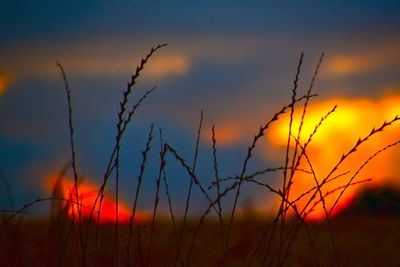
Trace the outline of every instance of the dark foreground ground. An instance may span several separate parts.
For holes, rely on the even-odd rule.
[[[400,266],[400,217],[384,215],[348,215],[330,220],[331,238],[329,227],[324,223],[303,225],[296,235],[284,231],[281,242],[279,227],[275,228],[275,236],[271,239],[271,220],[250,216],[236,221],[233,226],[229,243],[229,249],[223,249],[222,234],[218,220],[208,220],[204,222],[195,240],[192,252],[189,253],[198,220],[189,221],[185,232],[183,233],[177,265],[198,266],[275,266],[279,265],[296,266]],[[3,223],[0,232],[0,266],[114,266],[118,255],[118,266],[175,266],[178,248],[177,241],[179,234],[175,234],[173,225],[168,221],[160,219],[156,221],[151,249],[149,250],[151,225],[134,226],[134,230],[131,236],[131,254],[127,265],[127,245],[129,237],[129,226],[120,224],[118,240],[119,250],[115,251],[115,225],[104,225],[100,227],[98,241],[95,247],[95,226],[91,227],[87,238],[80,239],[78,225],[74,226],[69,219],[65,218],[55,222],[41,221],[16,220],[11,223]],[[81,241],[87,246],[83,257],[80,248]],[[292,229],[296,224],[290,221],[284,229]],[[293,241],[292,246],[287,251],[287,244]],[[180,230],[181,224],[177,223],[174,228]],[[86,233],[87,225],[83,225],[83,233]],[[265,232],[265,238],[259,241]]]

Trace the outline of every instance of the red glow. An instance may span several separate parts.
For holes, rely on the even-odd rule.
[[[347,209],[352,206],[355,201],[355,196],[353,195],[349,197],[345,197],[338,202],[333,209],[329,215],[329,218],[332,218],[340,214]],[[312,222],[317,222],[325,220],[326,216],[325,212],[323,211],[322,210],[322,204],[319,200],[318,203],[314,208],[314,209],[307,214],[306,220]],[[329,212],[329,210],[327,207],[327,211]]]
[[[74,203],[68,203],[67,212],[70,218],[77,217],[78,215],[78,205],[75,203],[80,203],[82,208],[80,212],[83,220],[88,219],[90,215],[99,190],[99,187],[86,181],[80,182],[78,186],[78,202],[77,200],[74,182],[73,180],[64,178],[58,180],[56,176],[51,176],[46,182],[46,188],[55,195],[67,201],[71,201]],[[99,222],[102,224],[116,223],[116,204],[115,199],[111,198],[105,191],[105,196],[102,202],[100,218]],[[132,212],[126,204],[119,200],[118,207],[118,222],[124,224],[129,224]],[[142,224],[148,222],[148,217],[143,211],[136,211],[135,214],[134,223]],[[98,218],[99,201],[97,201],[92,217],[95,222]]]

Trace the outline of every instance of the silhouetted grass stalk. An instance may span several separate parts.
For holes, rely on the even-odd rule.
[[[182,225],[179,237],[178,244],[178,248],[176,257],[175,262],[175,266],[176,266],[179,259],[180,259],[181,242],[185,231],[186,225],[187,216],[190,204],[192,189],[194,181],[193,177],[190,177],[190,180],[187,193],[186,200],[185,208],[182,223]],[[201,133],[203,120],[203,111],[201,111],[200,116],[197,133],[196,142],[193,160],[192,167],[192,171],[195,175],[199,148],[200,137]]]
[[[250,159],[252,158],[254,150],[258,141],[265,135],[265,132],[274,121],[277,121],[280,116],[286,112],[286,110],[296,103],[304,99],[308,96],[305,95],[295,100],[295,102],[288,105],[283,106],[281,110],[275,113],[269,121],[260,127],[259,132],[255,135],[251,144],[248,148],[247,152],[240,175],[240,179],[237,185],[236,191],[235,197],[232,210],[230,216],[227,231],[225,243],[226,246],[229,246],[229,241],[231,229],[233,221],[237,203],[240,194],[240,190],[243,180],[245,174],[247,170],[247,166]],[[312,95],[309,97],[313,97],[317,95]]]
[[[121,140],[125,132],[127,126],[131,121],[134,114],[136,110],[140,104],[151,92],[155,90],[154,88],[145,93],[143,97],[133,106],[126,119],[124,117],[129,99],[128,98],[132,92],[135,85],[139,77],[141,72],[148,61],[156,51],[167,45],[165,44],[161,44],[152,49],[141,61],[135,72],[131,77],[130,81],[127,83],[127,87],[123,94],[123,98],[120,104],[120,109],[118,113],[117,126],[117,133],[116,138],[115,145],[110,157],[104,177],[103,182],[100,188],[96,198],[93,204],[93,208],[91,212],[89,217],[89,221],[91,221],[92,214],[95,208],[98,200],[99,202],[99,207],[97,213],[98,213],[96,227],[96,234],[95,243],[97,246],[98,238],[99,225],[101,214],[102,202],[104,198],[104,191],[109,178],[113,170],[118,162],[115,158],[117,153],[119,150]],[[118,180],[116,183],[116,187],[118,187]]]
[[[165,144],[163,148],[160,152],[160,164],[158,176],[156,182],[156,191],[154,203],[153,208],[153,212],[151,226],[150,239],[148,249],[148,259],[150,263],[151,261],[151,256],[153,241],[154,230],[156,217],[157,209],[159,201],[159,197],[160,183],[164,169],[166,164],[165,156],[167,149]]]
[[[164,183],[166,196],[167,196],[169,212],[170,214],[172,226],[172,230],[175,238],[176,244],[176,248],[177,252],[176,253],[178,254],[180,243],[179,236],[175,220],[175,217],[173,209],[172,200],[167,180],[167,176],[165,168],[163,170],[163,176],[162,178]],[[164,147],[164,141],[163,136],[162,129],[159,129],[160,145],[160,151],[162,151]],[[177,260],[175,260],[175,265],[177,262]]]
[[[304,53],[301,53],[294,81],[293,80],[292,98],[292,104],[290,108],[289,123],[289,128],[288,126],[289,131],[287,140],[285,160],[285,168],[283,171],[283,179],[282,192],[285,197],[288,195],[287,188],[291,188],[288,184],[288,171],[287,173],[290,157],[290,149],[292,134],[292,129],[293,119],[295,108],[295,104],[297,93],[299,77],[301,70],[302,65],[304,56]],[[279,245],[279,251],[281,251],[282,242],[284,231],[286,212],[282,212],[281,215],[281,221]],[[287,203],[281,200],[281,210],[285,209]],[[308,99],[309,93],[307,93],[306,102]],[[277,259],[280,260],[279,254]]]
[[[148,154],[151,148],[151,144],[153,137],[153,133],[154,125],[152,124],[150,128],[150,129],[145,149],[142,153],[142,162],[140,166],[140,170],[139,174],[137,178],[137,183],[135,195],[133,204],[132,213],[130,220],[129,226],[128,243],[126,247],[127,253],[127,266],[129,266],[130,253],[131,243],[133,231],[133,225],[136,213],[138,201],[139,196],[143,178],[144,173],[147,160],[148,156]]]
[[[196,172],[203,118],[203,111],[201,111],[197,132],[193,160],[191,166],[171,145],[164,141],[160,128],[160,163],[157,176],[155,181],[156,185],[151,223],[146,230],[142,230],[140,225],[134,226],[142,184],[152,142],[154,126],[151,125],[147,138],[137,179],[137,186],[134,194],[132,211],[127,229],[126,266],[138,264],[142,266],[156,264],[153,255],[157,255],[156,242],[161,231],[156,231],[156,223],[162,181],[165,188],[172,228],[172,235],[176,244],[176,254],[169,253],[174,265],[191,265],[195,258],[195,246],[205,226],[206,218],[213,209],[217,216],[221,247],[218,265],[228,265],[238,244],[231,244],[233,228],[241,191],[245,183],[263,188],[267,192],[271,192],[279,198],[279,208],[272,221],[268,221],[247,258],[247,266],[253,266],[254,262],[262,266],[277,264],[282,267],[288,263],[290,252],[300,230],[304,226],[314,260],[317,265],[321,264],[316,245],[318,233],[313,237],[306,219],[321,204],[323,209],[332,247],[335,255],[335,264],[339,265],[338,253],[330,223],[330,215],[349,187],[368,182],[372,179],[355,180],[366,165],[383,152],[400,144],[400,139],[378,150],[365,160],[354,173],[347,171],[338,174],[339,169],[345,161],[373,136],[383,131],[400,120],[398,116],[376,128],[364,137],[359,139],[352,148],[343,154],[326,176],[318,178],[310,159],[308,147],[321,126],[337,108],[336,105],[322,117],[306,140],[302,140],[302,133],[310,99],[315,96],[312,92],[324,55],[322,54],[314,71],[308,90],[305,95],[299,97],[298,89],[304,54],[302,53],[298,63],[291,93],[291,101],[272,116],[270,120],[261,125],[247,149],[239,174],[226,177],[220,177],[217,153],[217,142],[215,124],[211,127],[212,155],[212,165],[214,173],[214,180],[208,188],[204,186]],[[71,158],[71,164],[74,177],[74,187],[69,189],[69,196],[64,196],[60,190],[62,179],[69,168],[63,168],[56,180],[51,197],[37,199],[26,204],[18,210],[13,211],[10,190],[6,183],[6,187],[12,213],[4,223],[8,227],[17,215],[22,214],[32,206],[46,201],[66,203],[63,209],[57,208],[58,215],[51,223],[46,233],[47,238],[41,242],[42,246],[35,255],[35,263],[39,260],[45,248],[55,242],[52,237],[55,227],[68,210],[71,219],[65,239],[61,239],[61,258],[57,260],[57,264],[62,265],[68,249],[77,256],[69,261],[78,266],[87,266],[90,259],[98,259],[98,248],[102,207],[106,187],[110,177],[115,173],[115,223],[111,228],[113,242],[112,261],[115,266],[120,266],[119,238],[122,227],[119,222],[120,153],[123,137],[139,106],[156,88],[150,89],[129,107],[134,87],[144,67],[156,51],[166,45],[162,44],[155,47],[142,59],[127,85],[120,102],[117,117],[115,142],[108,160],[102,183],[98,191],[93,204],[88,207],[82,205],[82,197],[77,189],[82,179],[77,172],[71,97],[71,91],[62,64],[57,63],[63,77],[67,96]],[[249,172],[248,167],[260,139],[264,137],[267,130],[280,116],[289,111],[288,133],[284,157],[284,166],[272,167]],[[190,180],[187,190],[183,216],[180,230],[176,221],[166,172],[167,154],[171,154],[188,175]],[[193,226],[187,222],[194,186],[198,188],[207,202],[206,208]],[[298,173],[304,174],[305,178],[313,179],[315,185],[310,188],[305,188],[296,198],[290,195],[293,180]],[[282,189],[275,188],[262,180],[263,175],[278,171],[282,173]],[[233,192],[234,201],[225,225],[223,213],[222,199]],[[97,212],[93,246],[93,254],[89,254],[89,230],[94,212]],[[301,101],[304,101],[300,115],[300,123],[296,134],[294,127],[295,113]],[[90,212],[85,235],[83,233],[82,208],[89,208]],[[343,184],[323,193],[327,185],[340,179],[346,179]],[[331,207],[327,208],[326,199],[336,192],[340,192]],[[189,227],[194,227],[187,249],[183,249]],[[47,264],[52,265],[53,254],[47,254]],[[143,252],[142,239],[147,245],[147,253]],[[294,220],[288,224],[288,214],[293,214]],[[304,200],[305,205],[296,206],[300,200]],[[306,167],[299,167],[305,159]],[[136,233],[136,244],[135,250],[133,242]]]
[[[79,179],[77,168],[76,154],[74,138],[74,130],[73,121],[72,108],[71,91],[66,74],[62,65],[60,62],[56,61],[56,63],[60,70],[61,71],[65,87],[67,97],[68,113],[68,122],[70,138],[71,160],[72,167],[74,179],[74,183],[75,197],[77,202],[79,203],[78,178]],[[83,266],[87,265],[85,264],[85,247],[83,235],[82,224],[82,216],[81,209],[80,205],[77,206],[78,216],[78,220],[79,224],[78,228],[78,232],[80,243],[80,248],[82,255],[82,261]]]

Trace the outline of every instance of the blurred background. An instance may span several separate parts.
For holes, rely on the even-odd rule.
[[[121,201],[131,206],[141,159],[150,126],[154,122],[155,134],[144,178],[144,185],[140,200],[141,209],[150,210],[154,203],[155,181],[160,163],[159,128],[163,130],[164,139],[192,164],[201,109],[204,113],[197,168],[198,177],[207,187],[214,178],[212,160],[211,126],[215,123],[220,176],[239,174],[247,149],[259,127],[285,104],[289,103],[300,52],[305,53],[298,95],[304,94],[308,89],[312,75],[322,52],[326,53],[313,91],[319,95],[311,100],[307,126],[302,138],[306,138],[320,118],[337,103],[339,109],[326,122],[309,150],[318,175],[326,174],[359,137],[365,136],[372,128],[400,113],[400,3],[396,1],[364,1],[360,3],[345,1],[310,1],[306,4],[289,1],[254,1],[248,2],[204,1],[200,3],[176,1],[69,1],[62,3],[51,1],[5,1],[0,2],[0,168],[2,175],[0,205],[1,209],[16,208],[33,199],[51,195],[45,182],[60,171],[70,158],[67,102],[61,74],[55,63],[57,59],[63,64],[72,90],[73,115],[75,124],[78,170],[84,180],[93,184],[100,184],[115,141],[117,114],[123,90],[140,60],[157,44],[169,43],[151,58],[139,80],[131,99],[133,103],[154,85],[158,88],[140,107],[122,142],[121,161]],[[249,171],[284,165],[287,128],[287,117],[279,121],[258,146]],[[360,174],[359,180],[373,178],[368,186],[397,188],[399,178],[399,149],[393,148],[373,161],[370,168]],[[183,211],[189,178],[173,157],[167,157],[167,175],[174,206],[179,214]],[[276,206],[274,198],[263,189],[252,185],[244,185],[238,208],[269,212]],[[395,125],[368,143],[360,157],[354,156],[342,171],[355,170],[375,151],[400,138],[399,124]],[[195,187],[191,214],[198,212],[207,202]],[[267,175],[259,179],[277,187],[281,185],[282,172]],[[299,177],[294,187],[295,192],[312,185],[311,177]],[[167,213],[167,203],[162,190],[161,212]],[[355,186],[347,195],[353,199],[358,192]],[[5,189],[8,182],[12,194],[11,203]],[[234,198],[229,194],[224,203],[228,206]],[[113,191],[114,178],[110,180],[109,192]]]

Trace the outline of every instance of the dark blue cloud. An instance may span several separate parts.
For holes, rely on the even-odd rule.
[[[396,1],[365,1],[361,4],[345,1],[331,1],[327,2],[315,1],[310,1],[306,4],[298,2],[286,1],[275,2],[271,1],[263,1],[248,3],[235,3],[224,1],[203,1],[199,3],[175,1],[141,1],[95,2],[70,1],[62,3],[51,1],[32,2],[28,1],[3,1],[1,6],[2,12],[0,19],[0,30],[3,36],[3,42],[17,39],[28,40],[39,38],[49,38],[70,36],[124,33],[129,35],[141,32],[151,34],[157,32],[226,32],[234,33],[241,32],[255,32],[261,34],[268,32],[310,32],[317,33],[327,31],[340,31],[375,30],[379,31],[391,29],[398,29],[400,4]]]

